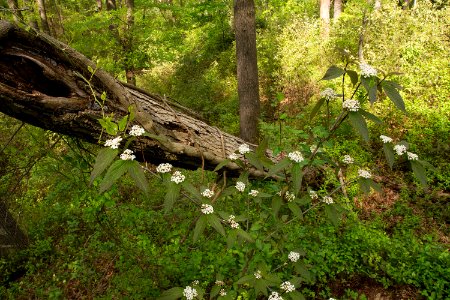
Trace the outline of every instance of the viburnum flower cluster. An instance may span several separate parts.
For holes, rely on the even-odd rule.
[[[228,158],[233,161],[239,159],[240,157],[237,153],[233,153],[229,155]]]
[[[353,112],[357,112],[360,108],[360,103],[356,100],[345,100],[343,103],[343,108]]]
[[[380,135],[380,139],[384,142],[382,143],[391,143],[393,140],[391,137],[383,135]]]
[[[361,63],[360,65],[361,75],[362,77],[367,78],[375,76],[377,76],[377,70],[373,67],[370,65],[366,63]]]
[[[214,211],[213,206],[212,206],[208,204],[202,204],[201,207],[201,211],[202,213],[207,215],[208,214],[212,214]]]
[[[176,183],[177,184],[182,183],[185,179],[185,175],[184,175],[179,171],[175,171],[171,177],[171,181]]]
[[[227,291],[226,293],[225,289],[221,289],[219,293],[219,295],[223,297],[227,295]]]
[[[283,300],[283,299],[278,293],[278,292],[273,291],[269,296],[268,300]]]
[[[244,191],[246,186],[244,182],[238,181],[235,186],[238,191],[242,192]]]
[[[288,281],[283,282],[280,286],[280,288],[286,292],[287,293],[291,292],[295,290],[295,286],[290,282]]]
[[[323,196],[322,202],[326,203],[327,204],[333,204],[334,202],[333,198],[329,196],[325,196],[324,198]]]
[[[113,149],[118,149],[119,146],[121,141],[122,141],[122,137],[119,136],[113,139],[110,139],[106,140],[105,145],[107,147],[109,147]]]
[[[407,152],[408,161],[409,160],[418,160],[418,155],[414,153],[410,152]]]
[[[133,125],[130,131],[129,132],[130,135],[133,136],[142,136],[145,132],[144,128],[140,127],[142,126],[137,125]]]
[[[310,190],[309,193],[310,198],[314,200],[318,199],[319,197],[316,191]]]
[[[344,158],[342,160],[343,163],[348,164],[352,164],[354,163],[354,159],[349,155],[344,155]]]
[[[171,172],[173,166],[169,163],[163,163],[159,165],[158,165],[156,169],[157,172],[160,173],[167,173]]]
[[[259,193],[259,191],[257,190],[251,190],[249,193],[249,195],[253,197],[257,197]]]
[[[288,259],[292,262],[297,262],[300,257],[300,254],[297,252],[291,251],[288,255]]]
[[[320,94],[321,97],[324,98],[329,101],[332,100],[337,97],[337,95],[335,91],[331,88],[325,88]]]
[[[297,151],[295,151],[288,154],[289,159],[297,163],[298,163],[304,160],[303,156],[302,156],[301,152]]]
[[[214,191],[213,191],[209,189],[205,189],[201,194],[203,196],[207,198],[210,198],[214,196]]]
[[[405,145],[399,144],[394,146],[394,150],[396,151],[397,155],[401,156],[402,155],[407,152],[407,149]]]
[[[372,176],[372,175],[369,171],[361,169],[359,169],[358,172],[358,176],[366,179],[370,179]]]
[[[120,159],[125,160],[133,160],[135,159],[135,155],[133,155],[133,151],[129,149],[127,149],[120,155]]]
[[[255,278],[257,279],[261,279],[262,277],[261,271],[259,270],[257,270],[254,274]]]
[[[240,154],[244,155],[245,154],[250,152],[251,151],[249,147],[249,145],[245,144],[241,144],[243,145],[240,145],[238,150]]]
[[[286,191],[285,197],[288,202],[292,202],[296,198],[294,193],[290,193],[289,191]]]
[[[186,286],[186,287],[183,291],[183,296],[185,296],[187,300],[192,300],[199,295],[196,289],[190,286]]]
[[[234,215],[230,215],[227,221],[230,225],[230,227],[234,229],[238,229],[240,226],[238,225],[240,224],[235,221],[235,217]]]

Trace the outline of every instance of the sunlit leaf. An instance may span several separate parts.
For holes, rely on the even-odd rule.
[[[381,119],[380,119],[376,116],[362,109],[359,109],[358,112],[359,112],[366,118],[372,121],[377,124],[381,124],[383,123]]]
[[[213,171],[215,172],[219,170],[225,166],[229,163],[230,163],[230,160],[228,159],[224,159],[226,160],[221,161],[215,168]]]
[[[349,120],[352,125],[360,134],[364,139],[364,140],[368,141],[369,139],[369,133],[365,119],[364,119],[360,113],[350,111],[349,114]]]
[[[389,98],[396,106],[398,108],[404,112],[406,112],[405,104],[404,103],[403,99],[399,93],[397,84],[395,82],[384,80],[381,84],[383,88],[384,91]]]
[[[390,168],[392,169],[393,165],[395,161],[395,156],[394,152],[393,147],[390,143],[384,143],[383,146],[383,150],[387,161]]]
[[[341,76],[345,73],[345,70],[336,66],[331,66],[326,72],[324,76],[321,80],[331,80]]]
[[[128,119],[128,115],[126,115],[121,119],[120,119],[118,123],[118,127],[119,131],[123,131],[125,128],[127,124]]]
[[[310,115],[310,119],[313,119],[316,114],[317,114],[321,107],[325,102],[325,98],[320,98],[312,110]]]
[[[346,72],[347,74],[350,78],[353,86],[357,84],[359,79],[359,77],[356,71],[351,70],[347,70]]]
[[[96,159],[93,170],[90,177],[90,183],[92,184],[96,177],[100,175],[112,162],[118,154],[118,150],[107,147],[105,147],[100,150],[96,158]]]
[[[372,104],[376,101],[377,91],[377,83],[375,78],[373,77],[368,78],[362,77],[361,80],[362,85],[363,85],[366,90],[368,94],[370,103]]]

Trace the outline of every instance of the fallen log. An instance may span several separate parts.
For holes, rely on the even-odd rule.
[[[169,162],[176,166],[191,169],[202,166],[206,169],[212,169],[238,148],[244,141],[207,124],[179,105],[142,90],[120,82],[104,71],[96,67],[94,63],[75,50],[47,35],[30,29],[26,30],[5,21],[0,21],[0,111],[15,118],[42,128],[80,138],[96,144],[103,131],[98,120],[105,114],[118,120],[127,114],[129,107],[134,107],[136,112],[135,123],[140,125],[155,138],[143,137],[128,147],[136,152],[137,159],[156,164],[163,162]],[[235,163],[230,163],[224,168],[234,174],[239,168]],[[100,105],[98,100],[104,92],[108,96],[105,105]],[[253,175],[263,174],[254,169]]]

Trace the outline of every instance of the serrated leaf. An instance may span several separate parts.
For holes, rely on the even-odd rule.
[[[350,111],[349,114],[349,120],[351,124],[364,139],[364,140],[368,141],[369,139],[369,134],[366,122],[365,120],[360,113]]]
[[[354,86],[358,83],[359,77],[357,72],[352,70],[347,70],[346,72],[347,74],[350,78],[353,86]]]
[[[363,116],[377,124],[381,124],[383,123],[381,119],[380,119],[376,116],[362,109],[359,109],[358,112],[360,112]]]
[[[282,204],[282,200],[281,197],[275,196],[272,200],[272,208],[274,216],[277,217],[277,216]]]
[[[171,181],[166,184],[166,189],[167,191],[164,200],[164,204],[163,204],[165,212],[169,212],[173,207],[174,203],[175,203],[179,196],[181,187],[180,185],[175,183]]]
[[[316,114],[317,114],[321,107],[325,102],[325,98],[322,98],[318,100],[318,101],[312,110],[310,116],[310,120],[312,120]]]
[[[259,170],[263,170],[263,165],[257,156],[256,153],[252,152],[250,152],[245,155],[245,156],[249,163],[255,167]]]
[[[138,188],[140,188],[143,192],[147,194],[148,192],[148,183],[143,170],[140,165],[137,161],[132,161],[129,166],[128,168],[128,172],[133,179]]]
[[[325,212],[328,218],[332,223],[334,226],[338,226],[339,225],[340,217],[340,213],[337,211],[336,206],[335,204],[327,204],[325,207]]]
[[[250,234],[249,234],[245,231],[241,229],[236,229],[238,235],[247,241],[253,243],[254,241],[254,240],[251,236]]]
[[[345,70],[336,66],[332,65],[334,66],[329,67],[324,76],[321,80],[331,80],[341,76],[345,73]]]
[[[389,98],[396,106],[398,108],[404,112],[406,113],[406,110],[404,102],[396,86],[395,82],[385,80],[385,81],[382,82],[382,86],[384,91]]]
[[[206,215],[208,223],[218,232],[223,236],[225,236],[225,231],[223,227],[219,218],[214,214],[210,214]]]
[[[119,131],[123,131],[125,128],[127,124],[128,119],[128,115],[126,115],[121,119],[119,120],[118,125],[118,129]]]
[[[232,162],[228,159],[224,159],[226,160],[223,160],[217,165],[213,171],[214,172],[218,171],[219,170],[225,166],[229,163]]]
[[[193,236],[193,241],[195,242],[199,239],[200,235],[204,232],[207,222],[206,217],[206,215],[201,215],[197,221],[194,229]]]
[[[292,300],[306,300],[306,299],[303,294],[297,291],[293,291],[289,293],[290,296]]]
[[[367,181],[370,179],[360,178],[359,177],[358,181],[360,188],[361,191],[365,194],[369,194],[370,192],[370,183]]]
[[[296,203],[290,202],[288,203],[288,207],[292,212],[294,216],[300,219],[303,219],[303,215],[301,210],[299,206]]]
[[[363,85],[366,90],[368,94],[370,103],[372,104],[376,101],[377,89],[377,85],[376,80],[374,77],[370,77],[368,78],[362,77],[361,80],[362,85]]]
[[[230,249],[231,249],[234,244],[235,244],[237,237],[237,232],[236,230],[232,230],[231,233],[230,231],[227,237],[227,248]]]
[[[303,175],[302,168],[299,163],[294,163],[294,164],[291,171],[293,191],[293,192],[297,196],[300,189],[302,182]]]
[[[291,162],[288,158],[284,158],[276,164],[271,168],[270,168],[267,176],[265,177],[269,177],[274,175],[281,170],[287,167]]]
[[[248,283],[254,280],[255,278],[256,277],[252,274],[253,275],[246,275],[240,278],[236,283],[237,284],[241,284]]]
[[[294,200],[297,204],[301,205],[305,205],[311,203],[312,199],[308,196],[305,196],[299,199]]]
[[[392,169],[393,165],[395,161],[395,156],[394,152],[393,147],[390,143],[383,143],[383,150],[387,161],[390,168]]]
[[[303,263],[299,262],[298,261],[295,265],[295,268],[296,272],[300,274],[305,281],[311,281],[312,277],[309,271]]]
[[[422,164],[420,162],[413,160],[410,161],[413,172],[416,177],[424,187],[427,187],[427,182],[426,171]]]
[[[203,196],[200,193],[196,187],[194,186],[189,182],[185,180],[181,184],[184,189],[192,195],[195,199],[200,200],[201,200]]]
[[[164,291],[158,299],[159,300],[169,300],[178,299],[182,297],[183,297],[183,293],[184,289],[180,287],[175,287],[168,290]]]
[[[128,168],[129,161],[121,160],[117,160],[110,166],[105,176],[100,184],[100,193],[102,193],[107,190],[123,175],[124,175]]]
[[[266,296],[268,296],[267,288],[269,287],[268,282],[264,279],[257,279],[254,284],[255,294],[255,295],[259,295],[261,293],[265,295]]]
[[[118,150],[107,147],[100,150],[97,156],[90,178],[90,184],[108,167],[112,162],[118,154]]]
[[[210,295],[210,299],[212,299],[217,296],[222,288],[221,286],[215,285],[211,288]]]

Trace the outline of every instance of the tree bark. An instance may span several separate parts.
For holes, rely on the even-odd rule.
[[[260,111],[259,89],[257,61],[256,36],[255,13],[255,6],[253,0],[235,0],[234,7],[234,14],[236,46],[237,70],[238,92],[240,108],[239,107],[240,119],[240,135],[242,139],[252,143],[256,143],[258,139],[258,127]]]
[[[135,23],[134,18],[134,0],[126,0],[127,13],[126,16],[127,24],[125,32],[125,37],[123,43],[124,52],[126,57],[129,57],[125,61],[125,67],[126,79],[128,84],[136,85],[136,80],[134,72],[134,66],[131,59],[129,58],[132,51],[133,45],[133,38],[132,31]]]
[[[333,21],[336,22],[339,18],[342,12],[342,0],[334,0],[333,18]]]
[[[103,5],[102,0],[96,0],[97,6],[97,10],[99,13],[102,9]]]
[[[19,9],[17,0],[7,0],[7,4],[13,15],[14,22],[17,24],[19,24],[23,18],[23,17],[20,10]]]
[[[194,113],[170,101],[118,81],[101,69],[96,69],[95,64],[79,53],[62,43],[45,34],[37,34],[23,30],[6,21],[0,21],[0,107],[0,111],[15,118],[39,127],[81,138],[94,143],[102,136],[103,141],[106,138],[98,121],[103,113],[117,120],[127,114],[129,107],[134,107],[136,112],[135,124],[139,124],[153,136],[141,138],[128,147],[135,151],[138,159],[156,164],[163,162],[169,162],[176,166],[192,169],[203,166],[207,169],[212,169],[237,149],[244,141],[207,124],[196,118]],[[230,161],[225,168],[232,175],[238,174],[239,167]],[[106,92],[108,98],[103,108],[96,99],[100,99],[102,92]],[[265,173],[252,169],[252,175],[260,176]],[[91,80],[82,79],[91,77],[88,67],[95,70]]]
[[[108,11],[111,10],[116,10],[116,1],[114,0],[106,0],[106,7]]]
[[[330,30],[330,0],[320,0],[320,18],[322,22],[322,34],[324,38],[328,38]]]
[[[47,17],[46,9],[45,4],[45,0],[37,0],[37,4],[40,18],[41,22],[42,31],[49,35],[51,34]]]

